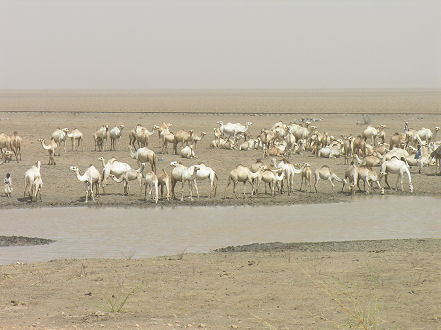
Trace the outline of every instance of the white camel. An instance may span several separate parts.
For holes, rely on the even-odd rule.
[[[102,187],[104,192],[104,187],[107,183],[107,180],[110,176],[110,174],[119,179],[124,173],[132,169],[129,164],[121,162],[118,161],[114,158],[109,159],[106,163],[103,157],[99,157],[98,160],[102,161],[103,166],[102,177]]]
[[[192,158],[196,158],[194,150],[193,145],[189,145],[191,146],[186,146],[181,149],[180,152],[181,157],[189,159]]]
[[[216,195],[217,185],[218,178],[214,170],[210,167],[209,167],[202,163],[199,163],[201,164],[191,166],[190,169],[195,166],[196,166],[200,169],[196,171],[196,172],[193,184],[195,188],[198,199],[199,197],[199,193],[197,184],[197,180],[203,180],[208,179],[210,182],[210,192],[208,196],[210,198],[211,198],[213,193],[213,197],[217,196]]]
[[[359,183],[361,179],[364,183],[364,189],[367,194],[369,194],[369,190],[371,187],[371,183],[369,182],[376,183],[378,188],[383,195],[384,191],[380,185],[378,176],[376,172],[372,168],[365,166],[361,166],[359,167],[358,168],[358,180],[357,185],[359,190],[361,190],[359,184]]]
[[[125,126],[123,125],[118,125],[120,126],[113,127],[109,132],[109,133],[111,144],[110,150],[116,150],[116,144],[119,144],[119,141],[121,137],[122,131],[123,130]]]
[[[75,141],[77,141],[77,152],[78,150],[80,145],[81,145],[83,149],[82,141],[83,143],[83,133],[76,128],[71,131],[72,132],[67,133],[67,137],[68,137],[71,139],[72,151],[74,150]]]
[[[158,178],[154,172],[152,171],[151,171],[145,175],[145,187],[144,200],[147,200],[147,193],[148,188],[150,188],[149,193],[149,198],[150,200],[150,195],[153,199],[153,195],[152,192],[154,188],[155,190],[155,198],[154,198],[156,205],[158,202],[158,186],[159,182]]]
[[[241,133],[245,133],[252,124],[251,122],[246,122],[245,126],[239,123],[232,123],[230,122],[224,125],[222,121],[218,121],[217,124],[221,125],[220,126],[219,128],[222,135],[225,136],[236,137],[236,135]]]
[[[86,189],[85,201],[87,204],[90,196],[94,202],[95,200],[95,196],[99,196],[99,190],[101,183],[101,177],[99,171],[91,164],[85,171],[83,175],[81,175],[78,166],[70,166],[70,170],[76,173],[77,178],[80,182],[84,182]],[[95,188],[95,195],[94,192],[94,186]]]
[[[400,182],[401,191],[403,191],[403,174],[406,173],[408,177],[409,185],[410,192],[413,192],[413,187],[410,172],[408,166],[406,162],[395,157],[391,159],[383,162],[381,166],[379,181],[380,181],[384,175],[386,185],[390,188],[390,186],[387,179],[389,174],[398,174],[396,184],[396,188],[398,191],[398,183]]]
[[[38,197],[40,197],[40,201],[42,200],[41,195],[41,191],[43,184],[43,182],[40,175],[37,175],[31,187],[31,202],[34,197],[35,201],[39,200],[38,199]]]
[[[46,145],[43,138],[38,140],[42,145],[43,148],[48,151],[49,155],[49,161],[48,165],[56,165],[54,155],[55,157],[55,151],[57,147],[57,144],[53,138],[52,137],[49,145]]]
[[[175,194],[174,189],[177,182],[182,182],[182,188],[181,201],[185,200],[184,199],[184,186],[186,182],[188,183],[190,198],[190,200],[193,200],[192,193],[192,187],[195,177],[196,172],[199,170],[199,166],[193,166],[189,168],[178,162],[174,161],[169,164],[173,167],[170,177],[171,177],[171,187],[172,199],[175,199]]]
[[[69,129],[68,128],[64,128],[62,129],[58,128],[52,133],[51,138],[53,138],[55,142],[59,145],[61,145],[62,142],[64,145],[64,152],[66,152],[66,142],[67,134],[69,131]],[[60,155],[60,150],[58,155],[59,157]]]
[[[26,193],[28,192],[28,194],[31,198],[32,200],[32,187],[36,177],[41,177],[40,169],[41,167],[41,163],[42,162],[38,161],[34,165],[25,172],[25,179],[24,192],[23,196],[26,197]]]
[[[104,147],[104,140],[107,141],[108,134],[109,130],[109,125],[103,125],[95,132],[93,136],[95,141],[95,151],[97,151],[97,147],[98,147],[98,151],[103,151]]]
[[[277,166],[274,157],[272,160],[274,168],[275,167],[284,170],[285,176],[284,176],[287,183],[288,196],[289,195],[294,191],[294,178],[295,174],[301,174],[303,169],[303,166],[299,167],[301,168],[296,168],[296,166],[292,164],[285,159],[281,160]],[[282,194],[283,192],[283,184],[282,186]]]

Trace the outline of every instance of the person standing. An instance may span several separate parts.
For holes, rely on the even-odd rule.
[[[10,173],[7,173],[5,178],[4,181],[4,189],[6,196],[7,197],[11,197],[13,189],[12,185],[12,181]]]

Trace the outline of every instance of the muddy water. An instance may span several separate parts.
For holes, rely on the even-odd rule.
[[[43,246],[9,247],[0,248],[0,263],[31,262],[43,261],[60,258],[119,258],[132,257],[136,258],[178,254],[182,252],[204,252],[221,247],[259,242],[275,242],[328,241],[403,238],[441,238],[441,204],[439,199],[422,197],[386,197],[362,198],[351,203],[260,207],[187,207],[156,209],[124,208],[53,208],[0,210],[0,235],[18,235],[54,239],[55,243]]]

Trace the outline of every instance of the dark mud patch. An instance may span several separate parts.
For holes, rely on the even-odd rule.
[[[231,246],[214,250],[214,252],[281,252],[285,251],[302,252],[365,252],[380,253],[388,251],[398,251],[396,252],[411,251],[441,252],[441,239],[391,239],[389,240],[369,240],[347,241],[313,242],[285,243],[276,242],[272,243],[255,243],[247,245],[235,246]]]
[[[55,242],[54,240],[40,238],[34,237],[12,236],[0,236],[0,247],[15,246],[23,246],[42,245],[46,245]]]

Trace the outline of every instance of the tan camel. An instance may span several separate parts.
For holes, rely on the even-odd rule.
[[[161,148],[162,146],[163,138],[162,140],[162,135],[167,132],[169,133],[170,132],[169,129],[172,125],[171,123],[167,123],[163,122],[158,126],[159,125],[154,125],[153,128],[154,130],[158,130],[159,147]]]
[[[171,179],[171,187],[172,199],[175,199],[175,194],[174,189],[177,182],[182,182],[182,190],[181,201],[185,200],[184,199],[184,186],[187,181],[188,185],[190,197],[190,200],[193,200],[192,193],[193,184],[195,177],[195,173],[199,170],[199,166],[193,166],[189,168],[176,161],[174,161],[169,164],[173,167],[170,177]]]
[[[169,143],[173,145],[175,140],[174,135],[173,133],[167,130],[165,130],[161,133],[162,147],[162,152],[163,154],[166,153],[168,154],[168,145]]]
[[[441,146],[438,147],[438,148],[433,151],[430,155],[431,160],[432,159],[435,159],[435,175],[436,175],[439,167],[440,171],[439,175],[441,175]]]
[[[352,150],[353,154],[357,154],[360,156],[365,156],[367,155],[366,148],[366,142],[364,138],[360,136],[357,136],[356,138],[352,140]]]
[[[114,175],[110,175],[115,182],[119,183],[123,182],[124,192],[125,195],[128,195],[129,187],[129,181],[133,181],[136,180],[138,181],[141,193],[142,193],[142,184],[143,172],[145,167],[145,163],[141,163],[140,167],[136,170],[134,169],[129,169],[123,172],[121,176],[117,177]]]
[[[154,151],[151,150],[146,147],[139,148],[138,150],[134,151],[132,150],[132,146],[129,146],[130,157],[137,160],[139,166],[142,163],[150,163],[151,167],[151,170],[156,173],[157,163],[157,157]]]
[[[137,132],[138,132],[144,127],[140,124],[137,124],[134,129],[132,129],[129,133],[129,145],[133,147],[134,151],[135,150],[137,149],[136,144],[135,146]]]
[[[383,160],[380,158],[376,156],[369,156],[365,157],[362,159],[359,158],[357,154],[355,154],[354,157],[359,165],[364,165],[368,167],[371,167],[380,166]]]
[[[41,176],[40,171],[41,167],[41,163],[42,162],[38,161],[32,167],[25,172],[25,177],[24,192],[23,197],[26,197],[26,192],[28,192],[28,194],[31,198],[32,200],[32,188],[36,177],[40,177]]]
[[[233,185],[233,192],[236,198],[238,198],[235,190],[238,182],[243,182],[243,193],[245,199],[246,197],[246,183],[250,184],[252,189],[251,194],[253,196],[255,189],[255,185],[253,182],[254,179],[258,178],[259,172],[254,173],[247,167],[239,165],[230,172],[227,184],[225,188],[225,198],[227,190],[232,181]],[[259,184],[257,181],[257,185]]]
[[[271,191],[271,196],[275,196],[275,191],[276,185],[278,185],[283,181],[285,174],[286,173],[282,170],[284,169],[273,170],[268,169],[264,170],[261,170],[261,181],[264,182],[265,190],[265,195],[267,192],[267,183]],[[258,188],[259,187],[256,187],[256,193]]]
[[[158,186],[159,182],[158,178],[154,172],[152,171],[151,171],[145,175],[145,188],[144,199],[146,202],[147,198],[147,192],[148,188],[150,188],[149,193],[149,198],[147,199],[150,199],[150,195],[153,198],[152,190],[155,189],[155,198],[154,198],[156,205],[158,202]]]
[[[361,189],[359,183],[361,179],[364,183],[364,191],[369,194],[369,190],[371,187],[371,183],[369,182],[376,183],[378,188],[383,195],[384,191],[381,187],[379,181],[377,173],[371,168],[367,166],[361,166],[359,167],[358,168],[358,180],[357,185],[359,190],[361,191]]]
[[[339,178],[329,166],[325,165],[324,164],[321,168],[316,170],[314,174],[315,174],[315,182],[314,186],[316,194],[318,191],[317,189],[320,179],[329,181],[331,185],[333,193],[334,192],[335,192],[334,186],[335,188],[335,186],[333,182],[335,180],[342,183],[343,185],[347,182],[345,181],[347,180]]]
[[[78,180],[85,183],[86,189],[85,201],[87,204],[90,196],[94,202],[95,200],[95,196],[99,196],[99,189],[101,185],[101,176],[98,170],[91,164],[85,171],[83,175],[81,175],[77,166],[70,166],[69,169],[75,173]],[[95,195],[94,192],[94,186],[95,188]]]
[[[352,157],[352,150],[351,146],[352,142],[352,137],[342,135],[343,141],[343,147],[345,159],[345,163],[343,164],[348,164],[350,160]]]
[[[353,161],[352,161],[350,166],[349,167],[345,172],[345,176],[342,187],[342,193],[344,190],[345,184],[349,182],[350,188],[350,190],[351,194],[355,194],[355,185],[358,184],[359,177],[357,165],[356,167]]]
[[[21,161],[21,152],[22,138],[19,136],[17,131],[14,131],[14,132],[11,138],[11,149],[15,155],[17,163],[18,162],[18,158],[19,156]]]
[[[201,132],[200,135],[197,135],[193,134],[190,139],[189,142],[190,144],[194,146],[194,150],[196,147],[197,143],[201,141],[206,135],[208,133],[204,132]]]
[[[164,168],[162,171],[158,176],[158,184],[160,188],[161,192],[161,200],[163,196],[163,189],[165,186],[167,194],[166,196],[167,200],[170,200],[170,180],[168,175]]]
[[[304,166],[301,173],[301,182],[300,191],[302,191],[304,181],[305,183],[305,191],[308,184],[311,192],[312,192],[312,186],[313,172],[309,163],[304,163]]]
[[[75,142],[75,141],[77,142],[77,146],[76,150],[78,151],[80,146],[81,145],[83,149],[82,141],[83,143],[83,133],[76,128],[71,131],[72,132],[67,133],[67,138],[68,136],[71,140],[71,143],[72,151],[74,150]]]
[[[183,147],[185,143],[186,146],[192,138],[193,132],[195,131],[191,130],[187,131],[183,130],[179,130],[174,136],[174,154],[178,155],[177,149],[178,143],[181,143]]]
[[[150,135],[151,137],[154,133],[154,131],[150,131],[146,128],[145,127],[141,127],[136,130],[135,135],[138,146],[138,148],[144,147],[148,147],[149,143]]]
[[[43,138],[38,140],[42,145],[44,149],[48,151],[49,155],[49,161],[48,165],[56,165],[54,157],[55,155],[55,151],[57,147],[57,144],[53,138],[52,137],[49,145],[46,145]]]
[[[109,132],[109,133],[111,144],[110,150],[116,150],[116,144],[119,144],[119,141],[121,137],[122,131],[125,127],[124,125],[118,125],[120,126],[113,127]]]
[[[389,145],[390,145],[389,149],[393,149],[394,147],[398,148],[402,148],[405,146],[407,137],[406,134],[402,134],[396,133],[395,134],[391,136]]]

